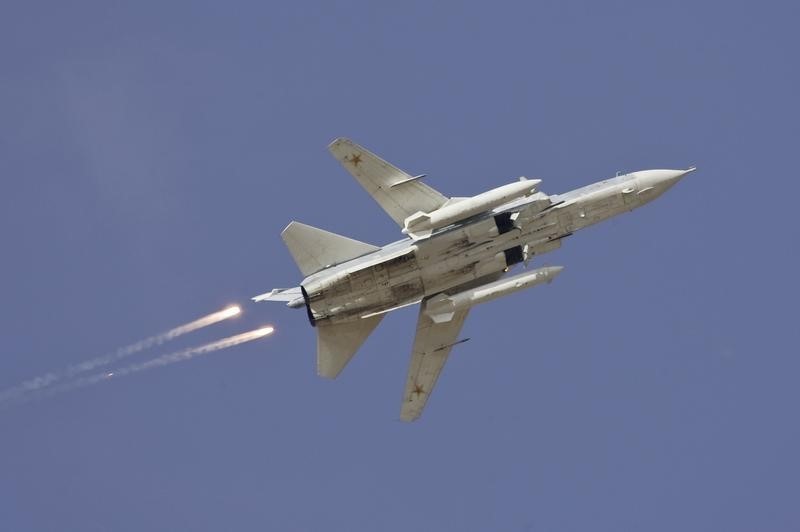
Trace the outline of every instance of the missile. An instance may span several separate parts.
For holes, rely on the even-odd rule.
[[[551,267],[544,267],[470,289],[451,295],[443,293],[434,296],[427,302],[425,312],[436,324],[450,321],[456,311],[462,310],[518,291],[544,283],[549,283],[564,269],[560,265]]]
[[[519,181],[502,186],[472,197],[449,201],[442,207],[429,213],[418,212],[405,219],[403,233],[409,235],[415,240],[428,237],[435,230],[484,212],[488,211],[517,198],[533,194],[541,180],[537,179],[529,180],[523,177]]]

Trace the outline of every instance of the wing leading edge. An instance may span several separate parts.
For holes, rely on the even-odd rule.
[[[448,198],[419,180],[419,176],[413,176],[387,162],[363,147],[346,138],[338,138],[329,145],[329,150],[333,155],[400,227],[404,227],[404,222],[406,218],[418,212],[431,212],[441,207]]]
[[[426,313],[428,299],[421,303],[417,327],[401,410],[401,420],[406,421],[413,421],[420,416],[435,385],[453,346],[461,341],[456,340],[470,309],[457,311],[450,320],[442,323],[435,323]]]

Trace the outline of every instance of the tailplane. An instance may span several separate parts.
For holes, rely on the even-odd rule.
[[[304,304],[304,300],[301,287],[286,288],[276,288],[271,291],[251,298],[254,302],[269,301],[277,301],[286,302],[290,308],[299,308]]]
[[[330,378],[335,378],[347,364],[353,356],[380,322],[385,315],[381,314],[367,318],[363,318],[355,321],[331,324],[322,322],[317,325],[318,340],[317,347],[317,369],[320,376]]]

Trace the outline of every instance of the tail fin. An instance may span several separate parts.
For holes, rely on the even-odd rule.
[[[381,249],[375,246],[294,221],[292,221],[283,231],[281,235],[291,254],[304,276],[308,276],[329,266],[344,262]]]
[[[317,369],[320,376],[331,378],[335,378],[347,364],[385,315],[381,314],[367,318],[363,318],[356,321],[332,324],[320,323],[317,327],[318,338],[317,349]]]

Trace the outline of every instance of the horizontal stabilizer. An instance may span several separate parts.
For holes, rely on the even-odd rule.
[[[293,306],[302,304],[303,299],[302,292],[300,287],[294,287],[292,288],[276,288],[271,291],[251,298],[254,302],[269,301],[275,301],[286,302]]]
[[[320,323],[317,327],[318,336],[317,351],[317,369],[320,376],[334,379],[348,363],[367,338],[385,316],[382,314],[349,322],[337,323]]]
[[[327,267],[344,262],[381,249],[375,246],[301,223],[293,221],[282,231],[281,235],[291,254],[304,276],[308,276]]]

